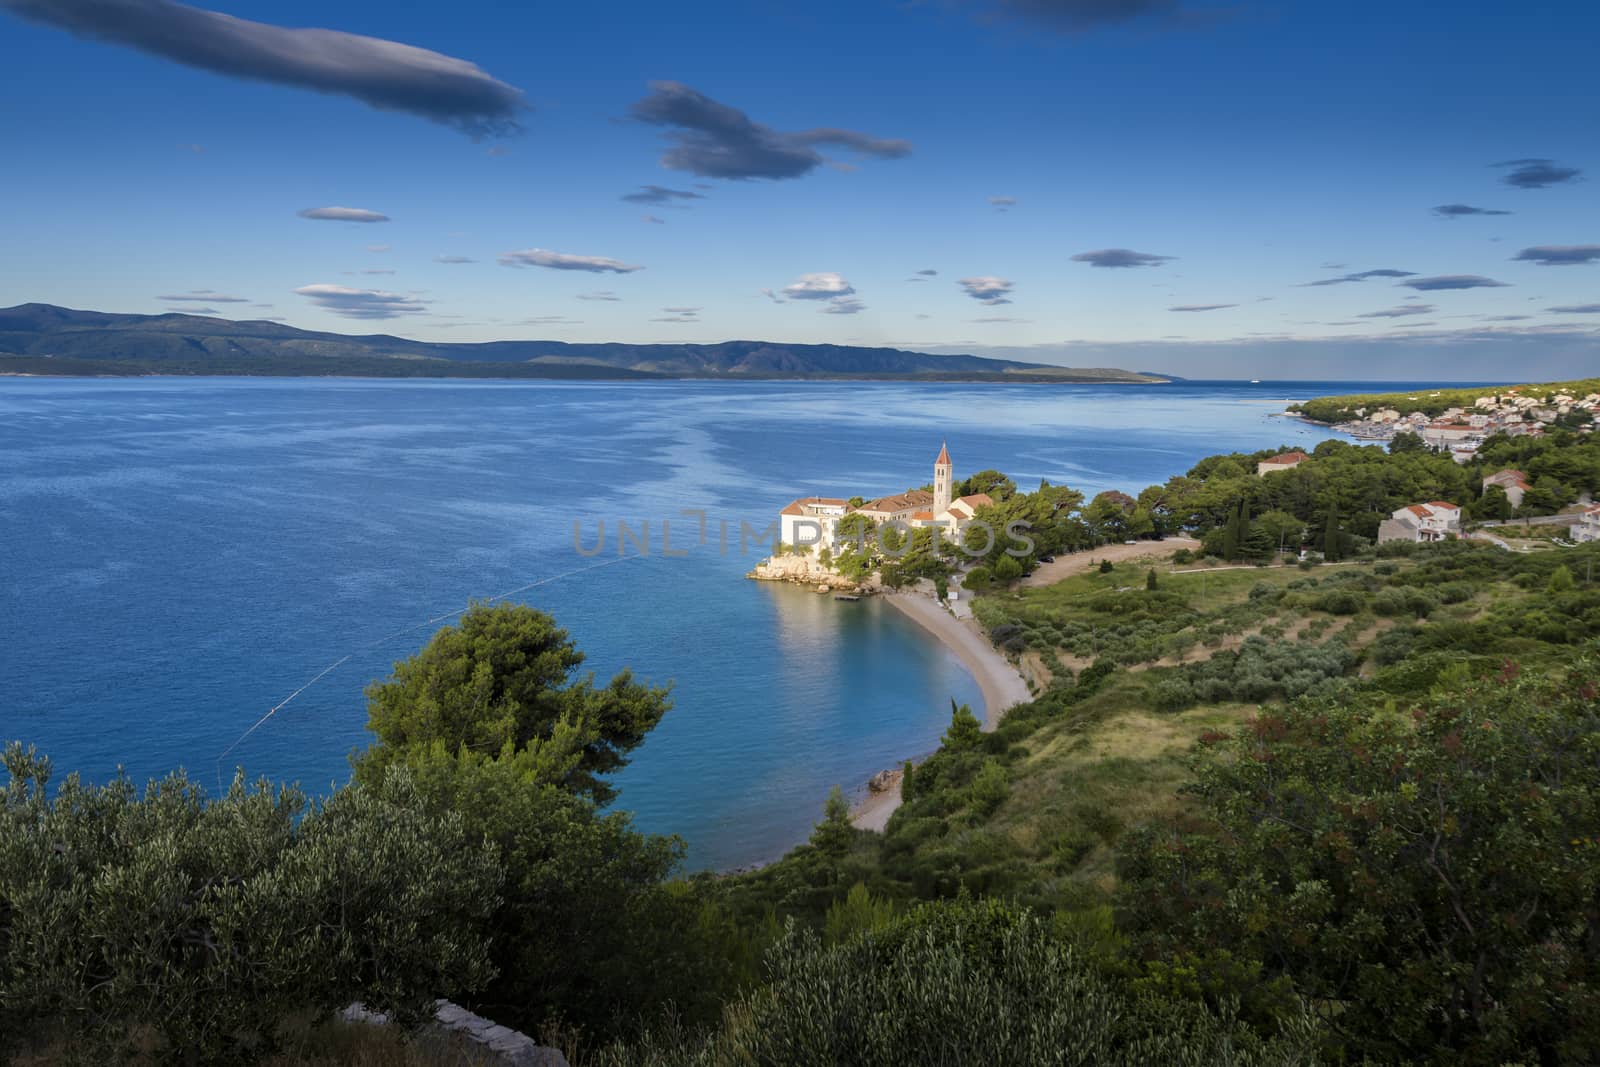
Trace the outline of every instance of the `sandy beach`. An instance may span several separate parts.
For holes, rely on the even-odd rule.
[[[1020,673],[990,642],[975,621],[958,619],[928,596],[911,593],[892,593],[884,598],[931,634],[959,659],[978,683],[984,702],[984,730],[993,730],[1009,708],[1032,699],[1032,694]],[[882,832],[892,814],[901,804],[900,781],[897,774],[891,788],[870,795],[855,807],[851,821],[860,829]]]
[[[930,597],[911,593],[893,593],[885,596],[889,602],[934,636],[959,658],[977,682],[983,696],[985,729],[992,730],[1011,706],[1031,700],[1032,695],[1018,670],[992,645],[976,623],[970,620],[959,620]]]

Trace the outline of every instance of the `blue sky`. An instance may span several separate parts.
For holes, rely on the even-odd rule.
[[[876,344],[1213,376],[1485,379],[1600,373],[1600,162],[1595,139],[1600,5],[1572,0],[1527,7],[1467,0],[1426,9],[1364,0],[1197,5],[1174,0],[979,0],[594,6],[252,2],[209,8],[246,24],[151,0],[0,0],[0,126],[7,137],[0,304],[36,301],[134,313],[181,309],[355,333],[386,332],[433,340],[717,341],[732,338]],[[374,39],[278,36],[273,27],[311,27]],[[695,195],[646,204],[622,199],[652,186]],[[313,217],[334,206],[382,215],[386,222]],[[1509,214],[1437,214],[1444,204]],[[1396,272],[1333,284],[1308,284],[1377,270]]]

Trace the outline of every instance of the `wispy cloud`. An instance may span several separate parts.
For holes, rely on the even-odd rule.
[[[1229,17],[1232,9],[1225,7],[1206,9],[1189,8],[1179,0],[968,0],[968,5],[977,8],[982,18],[1024,20],[1058,33],[1077,34],[1129,23],[1141,23],[1179,27],[1208,25]]]
[[[1537,246],[1523,249],[1513,259],[1520,261],[1527,261],[1547,266],[1581,265],[1595,262],[1600,259],[1600,245],[1567,245],[1565,246]]]
[[[1415,276],[1415,272],[1384,268],[1346,274],[1338,277],[1303,283],[1304,286],[1311,287],[1327,286],[1350,283],[1358,283],[1373,278],[1402,278]]]
[[[796,280],[782,289],[782,294],[789,299],[802,300],[827,300],[854,295],[856,291],[841,274],[834,272],[814,272],[800,275]]]
[[[1483,208],[1463,204],[1456,203],[1436,206],[1432,212],[1441,217],[1450,219],[1468,216],[1503,216],[1513,214],[1509,211]]]
[[[673,145],[661,158],[662,166],[706,177],[733,179],[780,179],[801,177],[827,161],[816,146],[835,146],[875,158],[898,158],[911,154],[911,145],[907,141],[880,138],[850,130],[828,127],[785,133],[753,121],[742,111],[718,102],[679,82],[651,82],[651,94],[633,105],[631,115],[643,122],[668,128],[667,138]]]
[[[208,289],[190,290],[186,293],[159,295],[156,299],[169,302],[194,302],[210,304],[221,303],[246,303],[250,302],[249,298],[223,294]]]
[[[220,313],[216,309],[209,307],[170,307],[165,310],[171,313],[191,315],[216,315]]]
[[[403,294],[324,283],[304,286],[293,290],[296,294],[306,297],[317,307],[347,318],[371,320],[389,319],[423,313],[428,302],[420,299],[414,294]]]
[[[660,225],[664,225],[666,220],[657,216],[649,214],[641,215],[641,220],[649,224]]]
[[[681,206],[680,201],[706,199],[702,194],[691,191],[674,189],[657,185],[645,185],[637,192],[623,195],[620,199],[627,202],[650,205]]]
[[[391,221],[389,216],[373,210],[336,206],[303,209],[298,212],[299,217],[315,220],[338,221],[364,223],[382,223]],[[388,246],[382,246],[382,250],[387,250]]]
[[[957,280],[958,284],[968,296],[986,305],[995,306],[1011,303],[1010,296],[1014,288],[1014,282],[995,276],[975,276]]]
[[[1557,306],[1550,307],[1545,310],[1553,313],[1568,314],[1600,314],[1600,303]]]
[[[1203,312],[1237,307],[1239,305],[1232,303],[1216,303],[1214,304],[1199,304],[1177,305],[1168,307],[1168,312]]]
[[[1464,290],[1478,288],[1505,287],[1507,283],[1503,283],[1486,277],[1475,275],[1445,275],[1415,278],[1399,284],[1420,291]]]
[[[1432,305],[1423,305],[1413,304],[1394,307],[1387,309],[1365,313],[1356,317],[1364,319],[1389,318],[1401,318],[1432,313],[1436,308]]]
[[[1019,203],[1018,198],[1007,196],[990,196],[988,199],[989,204],[995,208],[997,212],[1004,213]]]
[[[1113,248],[1084,252],[1071,256],[1072,261],[1087,263],[1093,267],[1102,268],[1130,268],[1158,266],[1176,257],[1145,253],[1119,248]]]
[[[434,257],[434,261],[441,264],[455,265],[476,263],[476,260],[470,257],[455,255],[442,255]]]
[[[499,258],[499,263],[504,266],[521,267],[532,266],[558,270],[624,274],[645,269],[641,266],[628,264],[611,258],[566,254],[543,249],[531,249],[504,253]]]
[[[701,320],[697,317],[701,309],[697,307],[664,307],[659,309],[664,313],[664,317],[652,318],[651,322],[676,323],[697,323]]]
[[[837,297],[832,299],[821,309],[823,313],[837,315],[852,315],[865,310],[866,306],[860,299],[845,297]]]
[[[577,294],[577,299],[587,301],[614,302],[620,301],[622,298],[613,291],[607,290],[601,290]]]
[[[477,137],[517,130],[516,116],[527,106],[522,91],[493,78],[472,63],[410,45],[328,29],[307,28],[287,29],[165,0],[0,0],[0,6],[22,17],[88,37],[128,46],[184,65],[234,77],[353,97],[377,109],[404,112],[459,128]]]
[[[1577,180],[1583,172],[1579,169],[1560,165],[1553,160],[1540,158],[1531,158],[1505,161],[1490,166],[1509,169],[1501,180],[1506,184],[1525,189],[1536,189]]]

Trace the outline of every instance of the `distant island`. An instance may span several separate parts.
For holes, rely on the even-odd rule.
[[[385,334],[352,335],[304,330],[265,320],[240,321],[182,314],[143,315],[96,312],[33,303],[0,309],[0,374],[83,376],[201,375],[647,380],[652,379],[853,379],[986,382],[1157,384],[1166,378],[1118,369],[1063,367],[966,355],[938,355],[891,348],[737,340],[711,344],[572,343],[547,340],[515,340],[464,344],[422,342]]]

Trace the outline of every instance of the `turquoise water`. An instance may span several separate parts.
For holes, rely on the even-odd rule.
[[[814,493],[879,495],[928,481],[940,442],[948,440],[959,478],[982,467],[1005,469],[1027,488],[1043,477],[1091,492],[1157,483],[1219,449],[1313,445],[1325,432],[1270,416],[1285,400],[1353,389],[1351,385],[1010,386],[807,383],[578,384],[236,379],[0,380],[0,736],[35,744],[65,770],[104,780],[120,765],[139,780],[182,766],[211,786],[235,767],[320,790],[347,779],[347,753],[365,744],[363,686],[424,642],[444,612],[541,580],[513,597],[555,614],[604,678],[626,665],[653,681],[673,681],[676,705],[620,778],[621,802],[646,830],[683,834],[693,867],[725,867],[774,857],[805,836],[832,784],[855,788],[875,771],[935,747],[952,700],[980,703],[973,679],[892,608],[741,580],[762,551],[738,552],[739,522],[764,528],[787,500]],[[650,556],[617,559],[617,522],[650,527]],[[347,655],[245,739],[237,741],[270,708]],[[574,522],[589,552],[606,522],[604,554],[585,557],[574,548]],[[673,557],[661,554],[661,522],[671,525]],[[731,524],[728,551],[718,548],[721,521]]]

